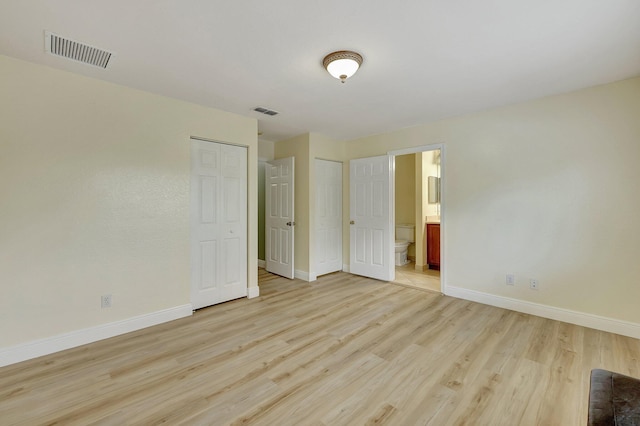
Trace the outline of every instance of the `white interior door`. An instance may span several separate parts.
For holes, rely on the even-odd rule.
[[[191,140],[191,298],[194,309],[246,296],[247,290],[247,148],[205,141]]]
[[[350,163],[350,273],[392,282],[395,277],[394,250],[394,189],[393,178],[394,158],[391,155],[351,160]]]
[[[317,159],[315,163],[316,177],[315,238],[316,244],[315,256],[316,260],[316,274],[321,275],[342,270],[342,163]]]
[[[273,273],[292,279],[294,279],[294,157],[268,161],[265,170],[265,226],[266,270]]]

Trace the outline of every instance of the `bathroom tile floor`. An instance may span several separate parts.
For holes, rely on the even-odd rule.
[[[396,275],[394,283],[429,291],[441,292],[440,271],[428,269],[423,271],[415,270],[415,262],[411,262],[406,265],[400,266],[396,266]]]

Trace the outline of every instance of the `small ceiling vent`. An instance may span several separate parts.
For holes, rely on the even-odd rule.
[[[261,107],[258,107],[254,108],[254,111],[267,115],[272,116],[279,114],[278,112]]]
[[[66,38],[57,35],[49,32],[45,32],[45,39],[46,51],[51,54],[64,57],[76,61],[105,69],[114,53]]]

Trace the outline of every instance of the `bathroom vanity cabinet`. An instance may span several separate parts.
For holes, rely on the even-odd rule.
[[[440,223],[429,223],[426,225],[427,255],[426,262],[428,265],[429,269],[440,270]]]

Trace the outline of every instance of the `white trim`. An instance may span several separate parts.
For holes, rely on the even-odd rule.
[[[250,147],[249,145],[245,144],[232,142],[224,141],[216,139],[205,138],[197,136],[190,136],[190,140],[193,140],[205,142],[209,142],[227,145],[235,146],[249,149]]]
[[[440,226],[440,274],[441,290],[444,294],[448,286],[447,281],[447,263],[446,261],[448,257],[446,250],[447,247],[445,237],[447,235],[446,216],[446,210],[448,194],[446,182],[447,182],[446,163],[446,150],[444,144],[439,144],[440,156]]]
[[[437,150],[442,148],[445,144],[440,143],[436,144],[425,145],[407,148],[395,150],[387,151],[387,155],[395,156],[402,155],[431,151]]]
[[[314,160],[319,160],[331,162],[338,163],[344,165],[344,162],[339,160],[331,159],[320,157],[314,157]]]
[[[343,266],[342,271],[348,273],[350,273],[350,265],[348,264],[343,264]]]
[[[447,179],[446,168],[446,152],[444,143],[437,143],[435,144],[425,145],[401,149],[397,150],[387,151],[388,155],[396,156],[431,151],[440,150],[440,168],[441,188],[440,211],[440,242],[441,264],[440,274],[441,292],[447,295],[447,261],[445,236],[447,235],[446,226],[446,201],[447,197],[446,184]],[[395,203],[394,205],[394,215],[395,213]],[[344,270],[348,273],[348,268]]]
[[[257,262],[258,267],[264,269],[266,269],[266,261],[261,259],[258,259]]]
[[[0,349],[0,367],[12,364],[75,347],[123,334],[192,315],[193,311],[191,303],[114,322],[83,329],[6,348]]]
[[[259,287],[257,286],[253,287],[248,287],[248,293],[247,298],[250,299],[254,298],[259,296]]]
[[[536,303],[522,300],[499,296],[453,286],[450,285],[446,287],[446,295],[524,313],[578,325],[640,339],[640,324],[595,315]]]
[[[316,281],[317,277],[313,272],[309,272],[298,270],[294,270],[294,278],[309,282]]]

